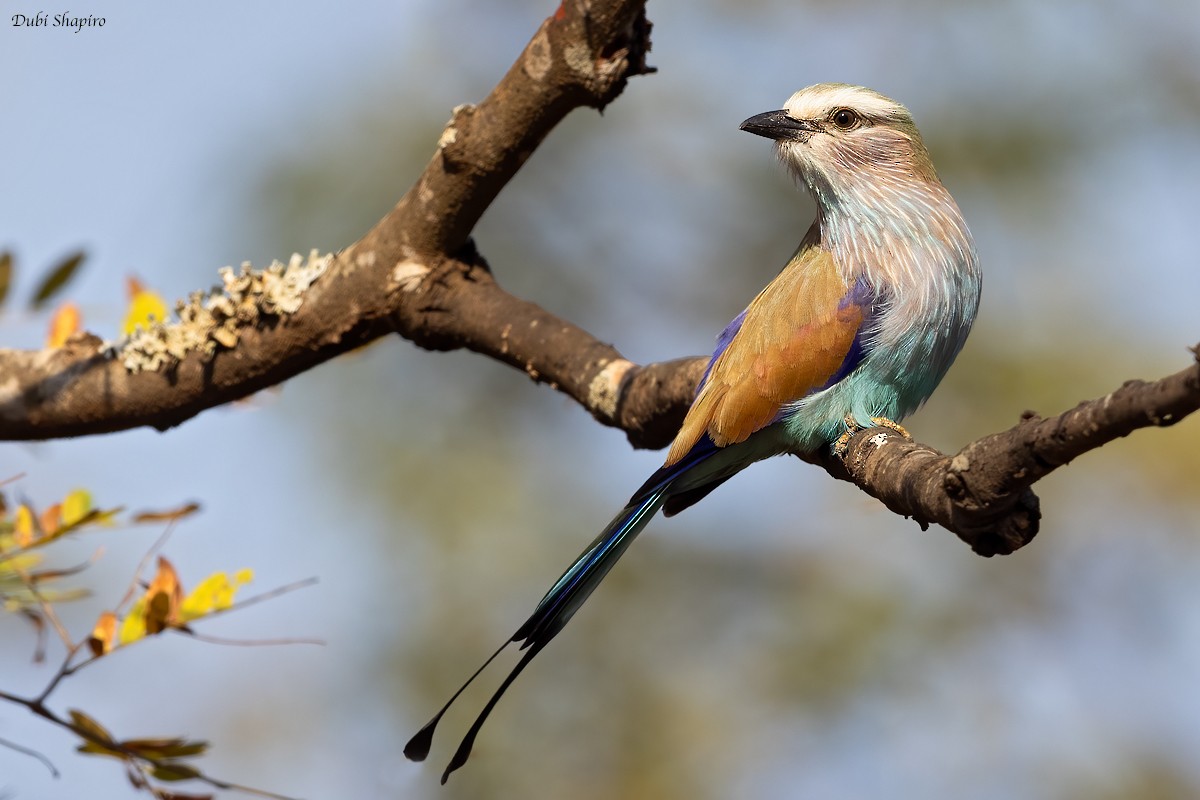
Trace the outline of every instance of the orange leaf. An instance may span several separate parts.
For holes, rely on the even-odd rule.
[[[200,505],[195,502],[189,502],[177,508],[163,511],[147,511],[136,513],[131,521],[136,524],[162,522],[173,522],[200,511]]]
[[[81,314],[77,304],[68,302],[61,305],[52,316],[46,342],[46,348],[59,348],[64,346],[69,337],[80,329],[81,323]]]
[[[0,254],[0,306],[6,300],[11,283],[13,267],[13,258],[11,252],[5,251]]]
[[[62,504],[55,504],[43,510],[39,516],[39,523],[42,533],[47,536],[51,536],[58,530],[62,520]]]
[[[182,600],[183,592],[176,571],[167,559],[161,556],[158,559],[158,570],[150,584],[145,595],[145,625],[147,634],[157,634],[178,620],[178,610]]]
[[[117,621],[116,615],[111,611],[105,611],[100,616],[87,641],[88,645],[94,656],[99,657],[111,651],[116,637]]]

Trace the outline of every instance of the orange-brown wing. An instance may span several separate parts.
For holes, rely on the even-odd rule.
[[[783,271],[752,301],[736,334],[715,360],[671,447],[665,465],[670,466],[685,456],[706,432],[719,448],[740,442],[775,419],[782,407],[825,385],[843,364],[864,318],[864,308],[847,300],[848,288],[839,273],[830,254],[807,239]]]

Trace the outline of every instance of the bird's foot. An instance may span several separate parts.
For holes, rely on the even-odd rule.
[[[849,447],[849,443],[853,435],[861,429],[852,415],[846,414],[843,420],[846,429],[833,444],[832,449],[835,456],[840,459],[844,459]]]
[[[851,438],[858,432],[864,429],[856,421],[852,415],[846,415],[843,420],[847,430],[834,442],[832,449],[837,458],[844,458],[848,450]],[[885,417],[870,417],[872,426],[885,428],[894,431],[909,441],[914,440],[907,430],[898,423]]]
[[[897,433],[910,442],[914,439],[909,432],[902,426],[898,423],[885,417],[872,417],[871,421],[874,426],[887,428]]]

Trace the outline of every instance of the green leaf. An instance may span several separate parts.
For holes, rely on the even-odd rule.
[[[95,738],[107,743],[115,744],[111,735],[107,730],[91,717],[82,711],[75,709],[69,709],[69,713],[76,729],[81,732],[84,732]]]
[[[69,713],[76,733],[84,738],[84,743],[77,747],[77,752],[109,756],[124,760],[128,759],[127,755],[113,748],[118,746],[108,731],[90,716],[76,709],[70,709]]]
[[[90,741],[85,741],[85,743],[77,746],[76,751],[80,753],[103,755],[127,761],[129,758],[127,754],[121,752]]]
[[[44,277],[34,294],[31,304],[32,310],[39,310],[73,278],[78,268],[85,258],[85,252],[81,250],[67,257]]]
[[[154,764],[150,772],[156,779],[167,782],[189,780],[199,777],[202,773],[195,767],[179,762],[168,761]]]
[[[125,749],[135,752],[139,755],[148,759],[173,759],[203,754],[208,749],[208,742],[201,740],[187,740],[180,737],[167,737],[165,738],[145,738],[124,740],[120,743]]]

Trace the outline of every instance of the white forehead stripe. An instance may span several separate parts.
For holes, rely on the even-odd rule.
[[[899,112],[907,114],[903,106],[891,99],[863,87],[840,84],[818,84],[798,91],[790,98],[784,106],[789,115],[796,119],[811,119],[824,116],[835,108],[846,107],[856,109],[869,116],[880,115],[893,115]]]

